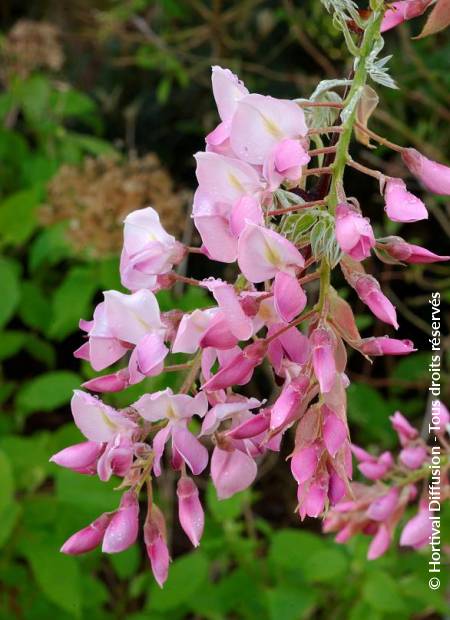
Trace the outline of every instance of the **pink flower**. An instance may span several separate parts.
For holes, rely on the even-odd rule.
[[[305,376],[301,376],[285,384],[281,393],[271,408],[270,425],[270,429],[275,429],[293,422],[300,411],[300,405],[305,396],[306,391],[309,386],[309,381]]]
[[[196,547],[199,545],[204,526],[204,512],[199,497],[199,493],[195,484],[191,478],[185,476],[180,478],[177,487],[179,520],[182,527],[192,544]]]
[[[70,555],[76,555],[88,552],[97,547],[102,541],[106,530],[112,518],[112,514],[105,513],[98,518],[92,523],[86,527],[72,535],[64,544],[60,550],[62,553]]]
[[[253,333],[253,323],[250,317],[247,316],[243,310],[239,299],[233,286],[219,279],[215,279],[211,278],[203,281],[206,288],[211,291],[232,334],[239,340],[248,340]]]
[[[391,540],[391,534],[387,526],[383,523],[381,523],[378,528],[376,534],[373,539],[369,547],[368,552],[367,558],[370,560],[374,560],[378,558],[384,554],[388,550]]]
[[[293,274],[304,267],[304,258],[293,244],[281,235],[267,228],[248,222],[246,227],[240,237],[238,244],[238,264],[245,277],[251,282],[259,283],[275,277],[279,271]]]
[[[376,498],[370,505],[367,511],[367,516],[371,519],[377,521],[386,521],[392,514],[396,508],[399,500],[399,491],[397,487],[394,487],[385,494]]]
[[[131,490],[124,493],[121,500],[119,508],[113,515],[111,520],[107,527],[103,538],[102,551],[108,553],[117,553],[123,551],[132,545],[136,540],[138,533],[138,526],[139,504],[135,492]]]
[[[241,451],[236,449],[228,451],[215,447],[211,459],[211,476],[218,495],[219,499],[226,499],[250,486],[256,477],[257,467],[254,459],[247,454]]]
[[[172,353],[178,353],[180,352],[194,354],[198,349],[202,338],[209,326],[213,318],[217,313],[217,309],[208,309],[206,310],[195,310],[189,314],[184,314],[180,322],[172,347]]]
[[[231,124],[230,143],[233,150],[240,159],[254,165],[262,165],[281,141],[287,138],[297,139],[307,135],[307,127],[303,111],[295,102],[277,99],[257,94],[249,94],[239,100]]]
[[[362,340],[358,347],[360,351],[366,355],[374,356],[387,355],[406,355],[416,350],[411,340],[400,340],[388,337],[389,336],[383,336],[381,337],[372,337]]]
[[[150,561],[153,574],[159,586],[162,587],[167,579],[170,560],[169,552],[166,541],[166,530],[164,518],[160,511],[154,503],[148,512],[144,526],[144,540],[148,556]]]
[[[75,390],[71,402],[71,407],[72,413],[75,423],[82,433],[92,442],[108,442],[115,439],[117,433],[129,433],[134,431],[138,427],[132,420],[122,413],[105,404],[99,399],[84,392],[79,390]]]
[[[324,417],[323,428],[322,430],[324,443],[330,456],[334,458],[337,452],[348,439],[348,431],[346,426],[342,420],[328,407],[325,404],[322,409]]]
[[[218,66],[212,66],[212,88],[214,97],[221,120],[222,121],[206,138],[208,149],[219,152],[224,148],[228,141],[231,126],[231,122],[239,100],[243,97],[248,94],[248,90],[235,74],[228,69],[224,69]]]
[[[124,245],[121,258],[120,272],[122,284],[130,290],[137,290],[143,288],[155,289],[157,283],[156,276],[170,272],[173,266],[182,260],[185,251],[182,245],[176,241],[174,237],[168,234],[161,225],[158,213],[152,207],[134,211],[125,218],[124,225]]]
[[[314,475],[319,462],[320,452],[320,446],[316,443],[294,452],[291,461],[291,471],[296,481],[300,484],[307,481]]]
[[[427,452],[426,448],[422,445],[416,445],[414,446],[408,446],[403,449],[399,454],[399,458],[402,464],[409,469],[414,470],[420,468],[427,459]]]
[[[300,314],[306,306],[307,300],[306,295],[298,281],[297,277],[288,273],[278,272],[275,276],[273,288],[275,308],[281,319],[288,323]]]
[[[264,357],[265,351],[265,345],[261,342],[255,342],[235,354],[227,363],[222,366],[216,374],[203,384],[202,388],[207,391],[213,391],[227,388],[233,385],[244,385],[249,382],[253,374],[255,367],[261,363]]]
[[[315,375],[319,383],[321,393],[330,392],[335,382],[336,374],[336,365],[334,355],[334,340],[332,332],[327,328],[319,327],[312,332],[310,339],[312,354],[312,361]]]
[[[388,9],[385,13],[381,25],[381,31],[382,33],[395,27],[403,22],[422,15],[429,5],[431,4],[432,0],[400,0],[390,4]]]
[[[201,435],[210,435],[215,432],[223,421],[228,419],[239,420],[252,410],[260,406],[261,402],[254,398],[246,398],[240,395],[231,394],[226,396],[226,400],[218,402],[208,411],[203,420],[201,432]],[[240,425],[228,433],[233,435],[233,431],[237,431],[240,427]],[[245,421],[250,423],[253,417]]]
[[[437,262],[441,262],[449,260],[450,256],[440,256],[422,247],[408,243],[399,237],[389,237],[381,241],[380,248],[388,253],[390,256],[399,261],[411,264],[427,264]]]
[[[397,433],[399,438],[402,445],[405,445],[409,441],[417,438],[419,434],[418,432],[398,410],[390,419],[392,426]]]
[[[419,179],[423,186],[431,192],[442,195],[450,195],[450,168],[444,165],[429,159],[413,148],[409,148],[402,151],[402,158],[409,170],[413,174]]]
[[[68,447],[58,452],[51,457],[50,461],[55,463],[60,466],[70,469],[79,473],[88,474],[94,474],[96,471],[98,459],[104,448],[102,443],[90,441],[77,444]]]
[[[416,549],[426,546],[432,533],[432,524],[428,507],[422,505],[416,515],[407,522],[402,532],[400,539],[400,545],[405,546],[411,546]]]
[[[270,191],[273,191],[279,187],[281,183],[285,180],[293,182],[300,180],[302,173],[302,167],[308,164],[311,158],[299,141],[286,138],[277,144],[264,162],[263,171],[264,176],[268,182]]]
[[[155,475],[159,476],[161,472],[160,463],[165,444],[171,436],[172,442],[172,464],[178,470],[181,466],[183,461],[188,465],[194,475],[201,473],[205,468],[208,462],[208,451],[188,429],[187,424],[195,414],[201,417],[205,415],[208,405],[205,393],[200,393],[194,398],[184,394],[174,394],[169,387],[164,390],[151,394],[144,394],[132,407],[146,420],[153,422],[167,419],[167,425],[162,429],[158,431],[153,440],[154,460],[153,468]]]
[[[357,275],[353,284],[353,286],[359,297],[370,309],[377,318],[384,322],[392,325],[398,330],[398,325],[395,308],[388,298],[382,293],[380,285],[374,277],[369,275]]]
[[[342,203],[337,206],[336,213],[336,238],[343,252],[347,253],[355,260],[360,261],[370,256],[371,250],[375,245],[376,241],[368,219],[363,217],[355,208],[346,203]]]
[[[365,453],[369,458],[359,463],[358,468],[365,477],[371,480],[378,480],[383,478],[393,466],[394,462],[391,452],[386,451],[379,456],[378,459],[367,453]],[[352,448],[353,452],[359,460],[361,457],[356,454],[354,449]]]
[[[428,219],[428,212],[423,202],[411,193],[407,191],[406,186],[403,180],[391,178],[386,183],[384,196],[386,203],[385,210],[388,216],[392,221],[408,223]]]

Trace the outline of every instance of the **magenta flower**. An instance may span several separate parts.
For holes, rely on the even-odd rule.
[[[418,432],[398,410],[394,415],[390,417],[391,423],[399,438],[402,445],[407,444],[411,440],[413,440],[417,438],[419,434]]]
[[[218,372],[203,384],[202,388],[207,391],[212,391],[224,389],[234,385],[244,385],[249,382],[253,374],[255,368],[262,362],[265,352],[265,345],[261,342],[255,342],[232,356],[230,360],[221,367]]]
[[[174,394],[169,387],[164,390],[151,394],[146,394],[133,404],[133,408],[137,411],[142,418],[151,422],[156,422],[162,420],[167,420],[167,425],[156,433],[153,441],[154,459],[153,468],[155,475],[159,476],[161,472],[161,467],[160,463],[165,444],[171,436],[172,442],[172,462],[175,468],[180,468],[183,462],[187,464],[195,476],[201,473],[208,464],[208,451],[187,428],[188,423],[195,414],[201,417],[205,415],[208,405],[205,393],[200,393],[194,398],[184,394]]]
[[[97,469],[97,462],[99,457],[105,448],[102,443],[91,441],[76,444],[68,447],[55,454],[50,458],[50,462],[53,462],[60,466],[70,469],[79,473],[87,474],[91,475],[95,473]]]
[[[281,319],[287,323],[291,321],[301,313],[305,307],[307,302],[307,298],[305,293],[300,285],[296,276],[279,271],[275,276],[273,288],[275,309]]]
[[[362,340],[358,347],[360,351],[366,355],[372,356],[391,355],[406,355],[416,350],[412,341],[406,339],[402,340],[391,338],[387,336],[383,336],[381,337],[373,337]]]
[[[134,211],[125,218],[124,225],[124,244],[121,259],[120,269],[122,285],[133,291],[140,289],[154,289],[157,285],[157,275],[169,273],[173,266],[181,261],[184,255],[184,248],[173,236],[168,234],[161,225],[158,213],[152,207]]]
[[[335,230],[336,238],[341,249],[355,260],[360,261],[370,256],[371,250],[376,244],[374,235],[368,219],[363,217],[355,208],[346,203],[342,203],[337,206],[336,211]]]
[[[444,165],[429,159],[413,148],[409,148],[402,151],[402,157],[404,162],[412,174],[417,177],[425,188],[431,192],[442,195],[450,195],[450,168]]]
[[[450,256],[440,256],[422,247],[408,243],[399,237],[389,237],[382,240],[380,247],[385,251],[393,258],[399,261],[411,264],[427,264],[437,262],[441,262],[449,260]]]
[[[367,558],[370,560],[374,560],[378,558],[384,554],[388,549],[390,545],[391,539],[391,534],[387,526],[382,522],[378,527],[377,531],[369,547]]]
[[[382,33],[395,27],[403,22],[422,15],[433,0],[400,0],[395,2],[390,3],[388,8],[384,15],[381,26],[381,31]]]
[[[68,555],[76,555],[88,552],[100,545],[103,539],[106,530],[112,518],[112,513],[105,513],[98,518],[92,523],[86,527],[72,535],[64,544],[59,551]]]
[[[293,274],[304,267],[304,258],[293,244],[281,235],[267,228],[248,222],[246,227],[240,237],[238,244],[238,264],[245,277],[251,282],[257,283],[274,278],[278,272]]]
[[[334,337],[331,331],[327,328],[323,327],[319,327],[312,332],[310,339],[312,354],[312,360],[314,371],[320,387],[320,392],[325,393],[330,392],[335,382],[336,376],[336,364],[334,354]]]
[[[423,202],[411,193],[406,190],[406,185],[402,179],[389,178],[386,183],[384,195],[386,204],[385,209],[387,215],[392,221],[405,223],[414,222],[428,218],[428,212]]]
[[[400,545],[405,546],[410,546],[416,549],[426,546],[429,542],[429,538],[432,533],[432,524],[429,511],[427,506],[421,506],[417,514],[407,522],[402,532],[400,539]]]
[[[294,140],[286,138],[276,145],[264,162],[263,169],[263,174],[269,185],[269,189],[273,191],[277,189],[283,181],[298,182],[302,175],[302,167],[308,164],[311,158],[299,140]]]
[[[169,552],[166,540],[166,529],[164,517],[158,507],[154,503],[149,509],[144,526],[144,541],[154,577],[161,588],[167,579],[170,560]]]
[[[199,545],[204,526],[204,512],[199,497],[199,493],[195,484],[191,478],[185,476],[180,478],[177,487],[179,520],[182,528],[195,548]]]
[[[211,476],[218,495],[219,499],[226,499],[250,486],[256,477],[257,467],[253,458],[246,453],[238,449],[233,449],[230,451],[215,447],[212,454],[211,461]]]
[[[392,515],[396,508],[399,500],[399,489],[396,487],[392,487],[387,493],[376,498],[370,505],[367,511],[367,516],[374,521],[386,521]]]
[[[113,515],[108,525],[104,534],[102,546],[102,551],[108,553],[117,553],[125,550],[135,542],[138,534],[138,527],[139,505],[135,492],[131,490],[124,493],[121,500],[119,508]]]
[[[399,455],[399,459],[403,465],[409,469],[414,470],[420,468],[427,459],[427,451],[424,445],[411,445],[406,447],[401,451]]]
[[[356,275],[353,286],[359,297],[370,309],[377,318],[384,322],[392,325],[398,330],[398,325],[395,308],[388,298],[382,293],[380,285],[374,277],[369,275]]]

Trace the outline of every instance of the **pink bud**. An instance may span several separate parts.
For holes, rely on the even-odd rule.
[[[304,397],[310,381],[304,376],[300,376],[284,387],[282,392],[275,402],[271,409],[270,426],[272,430],[283,425],[291,423],[299,412],[299,406]]]
[[[355,208],[348,204],[342,203],[337,206],[336,211],[335,231],[337,241],[343,252],[349,255],[355,260],[360,261],[370,256],[371,249],[375,246],[375,238],[368,219],[363,217]]]
[[[200,347],[203,348],[212,347],[216,349],[223,350],[230,349],[238,344],[238,339],[231,332],[229,324],[221,312],[219,312],[212,320],[209,326],[205,331],[199,342]]]
[[[402,157],[404,162],[412,174],[413,174],[419,179],[423,186],[431,192],[442,195],[450,195],[450,168],[444,165],[429,159],[413,148],[407,148],[402,153]]]
[[[354,287],[359,297],[370,309],[377,318],[384,322],[392,325],[398,330],[398,325],[395,308],[388,298],[382,292],[379,284],[375,278],[369,275],[360,275],[355,280]]]
[[[378,480],[384,477],[391,468],[393,464],[393,458],[390,452],[385,452],[374,462],[368,461],[364,461],[359,464],[358,467],[361,472],[367,478],[371,480]]]
[[[320,448],[316,443],[293,453],[291,461],[291,471],[296,481],[300,484],[305,482],[313,476],[318,466],[320,455]]]
[[[319,383],[321,393],[330,392],[335,382],[336,374],[336,366],[334,356],[333,337],[329,329],[325,328],[317,328],[312,333],[310,338],[312,353],[312,361],[315,375]]]
[[[166,541],[165,524],[163,515],[156,505],[153,505],[147,516],[144,526],[144,539],[153,574],[159,586],[162,587],[168,576],[168,570],[170,559],[169,552]]]
[[[70,446],[58,452],[50,458],[50,462],[53,462],[63,467],[70,469],[79,473],[90,474],[94,474],[96,470],[97,461],[103,450],[103,444],[98,442],[88,441]]]
[[[103,540],[102,551],[108,553],[117,553],[123,551],[132,545],[136,540],[138,532],[138,526],[139,504],[135,492],[131,490],[124,493],[121,500],[119,508],[114,514],[106,530]]]
[[[60,550],[63,553],[70,555],[78,555],[92,550],[98,546],[102,541],[105,532],[111,520],[112,515],[105,513],[88,526],[72,535],[64,544]]]
[[[399,455],[399,458],[402,464],[409,469],[414,470],[420,468],[427,458],[427,452],[426,448],[422,445],[417,445],[415,446],[408,446],[401,451]]]
[[[298,491],[298,497],[300,515],[303,521],[305,516],[309,516],[313,518],[316,518],[323,512],[327,495],[328,483],[328,476],[322,476],[317,480],[312,481],[306,493],[302,494],[302,486],[299,486]]]
[[[411,546],[416,549],[425,546],[429,541],[429,537],[432,533],[432,526],[428,508],[422,507],[414,517],[407,522],[402,532],[400,539],[400,545],[405,546]]]
[[[323,432],[323,439],[326,447],[331,457],[335,457],[336,454],[348,437],[346,425],[344,423],[333,411],[326,406],[324,406],[322,410],[324,415],[324,420],[322,432]]]
[[[261,413],[254,415],[229,431],[226,436],[236,439],[245,439],[254,437],[264,432],[269,428],[270,418],[267,412],[263,411]]]
[[[393,487],[390,491],[374,500],[370,505],[367,511],[367,516],[371,519],[377,521],[384,521],[388,519],[394,511],[397,506],[399,497],[399,488]]]
[[[301,167],[309,162],[310,158],[298,140],[284,139],[276,146],[274,156],[274,162],[276,171],[283,175],[285,179],[293,181],[297,180],[301,174]]]
[[[409,223],[428,218],[428,212],[423,202],[411,193],[407,191],[406,186],[403,180],[390,178],[386,184],[384,197],[386,202],[385,210],[388,216],[392,221]]]
[[[387,355],[385,354],[394,355],[406,355],[416,350],[412,341],[410,340],[402,340],[391,338],[387,336],[381,337],[373,337],[362,340],[360,345],[358,347],[361,352],[367,355],[374,356]]]
[[[403,446],[407,441],[414,439],[418,437],[418,432],[408,421],[401,413],[397,411],[393,416],[390,416],[390,420],[392,425],[394,429],[397,433]]]
[[[179,521],[184,531],[194,546],[198,546],[203,532],[204,524],[204,512],[199,497],[198,489],[192,479],[188,477],[181,477],[177,486],[177,493],[179,502],[178,507]]]
[[[391,538],[390,532],[385,524],[381,524],[378,529],[376,534],[371,543],[369,547],[367,558],[370,560],[374,560],[383,555],[388,549],[390,544]]]
[[[94,378],[83,383],[82,386],[93,392],[117,392],[126,389],[129,385],[129,373],[127,369],[120,369],[118,372]]]
[[[379,247],[389,254],[393,258],[399,261],[411,264],[426,264],[438,262],[443,262],[449,260],[450,256],[440,256],[420,246],[407,243],[402,238],[393,236],[382,240]]]

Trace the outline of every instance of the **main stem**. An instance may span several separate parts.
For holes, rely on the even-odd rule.
[[[355,67],[353,81],[344,102],[344,107],[340,115],[346,119],[342,122],[339,138],[336,145],[335,157],[332,166],[330,189],[326,201],[330,213],[334,215],[342,193],[344,172],[349,158],[349,147],[356,119],[358,95],[366,83],[368,74],[367,61],[375,42],[380,35],[380,27],[384,12],[383,2],[379,1],[368,22],[359,50],[359,54],[355,61]],[[323,257],[321,267],[320,292],[318,306],[322,314],[325,307],[325,299],[329,289],[331,272],[327,259]]]

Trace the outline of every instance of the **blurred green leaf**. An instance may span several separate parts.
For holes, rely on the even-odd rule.
[[[282,587],[275,589],[267,590],[267,599],[269,611],[269,616],[270,620],[300,620],[301,618],[310,617],[311,612],[316,602],[317,597],[317,593],[310,589],[301,590],[300,588],[290,589],[286,587]]]
[[[14,488],[14,482],[12,468],[10,461],[6,453],[2,450],[0,450],[0,478],[1,482],[0,487],[0,509],[1,509],[10,504],[13,498]]]
[[[46,545],[39,542],[31,542],[22,548],[32,568],[35,580],[48,599],[76,618],[80,618],[82,600],[81,596],[80,571],[79,565],[73,557],[67,556],[56,551],[53,544]]]
[[[179,558],[172,562],[169,573],[169,577],[162,590],[156,583],[152,584],[149,597],[149,610],[153,610],[163,612],[175,609],[181,605],[190,601],[195,595],[196,591],[202,587],[207,587],[208,563],[206,558],[199,550]]]
[[[0,278],[2,293],[0,297],[0,328],[7,324],[14,312],[19,302],[20,296],[20,286],[16,266],[14,262],[6,258],[0,257]]]
[[[405,605],[402,599],[398,584],[390,575],[380,571],[373,571],[367,575],[363,588],[363,594],[364,598],[376,611],[392,613],[401,612],[405,610]]]
[[[34,231],[37,225],[36,210],[42,198],[42,189],[39,185],[32,188],[17,192],[9,196],[0,203],[0,234],[3,243],[10,244],[20,245],[26,242]]]
[[[13,356],[19,352],[22,347],[27,336],[25,332],[23,332],[16,330],[8,330],[0,333],[0,361],[8,358]]]
[[[139,566],[140,560],[140,553],[137,545],[134,545],[125,551],[119,554],[111,554],[109,557],[111,563],[116,573],[120,579],[127,579],[133,576],[136,572]]]
[[[27,413],[38,411],[51,411],[69,402],[72,396],[73,390],[79,386],[81,381],[80,377],[75,373],[70,371],[53,371],[41,375],[24,384],[17,394],[17,403],[18,407]]]
[[[90,307],[92,297],[97,287],[94,270],[91,266],[80,266],[71,269],[55,292],[52,302],[53,320],[49,330],[49,335],[57,340],[61,340],[69,334],[77,329],[80,318],[86,317],[91,312]]]
[[[49,312],[48,298],[37,284],[31,281],[26,281],[22,283],[21,300],[19,307],[19,315],[23,323],[32,329],[36,329],[45,332],[51,321],[51,316]]]
[[[352,383],[347,390],[349,420],[360,427],[369,441],[381,442],[385,445],[391,445],[394,438],[394,434],[389,421],[389,416],[393,414],[392,409],[389,404],[380,394],[380,393],[370,386],[362,383]]]
[[[25,350],[36,360],[44,364],[49,368],[54,368],[56,361],[56,354],[54,346],[49,342],[36,336],[35,334],[29,333],[27,336],[24,346]]]
[[[308,571],[309,559],[316,554],[324,551],[326,542],[318,536],[303,530],[284,529],[274,533],[269,552],[269,559],[272,565],[278,568],[306,572]]]
[[[225,500],[219,500],[217,497],[217,493],[213,484],[209,482],[207,487],[207,491],[206,495],[208,508],[211,513],[218,522],[221,523],[225,521],[235,519],[241,516],[243,511],[243,504],[250,501],[250,491],[248,490],[238,493],[231,497]]]
[[[66,223],[62,223],[48,228],[40,233],[32,243],[29,254],[29,269],[33,272],[40,268],[43,264],[54,265],[63,259],[71,256],[72,252],[65,236]]]

